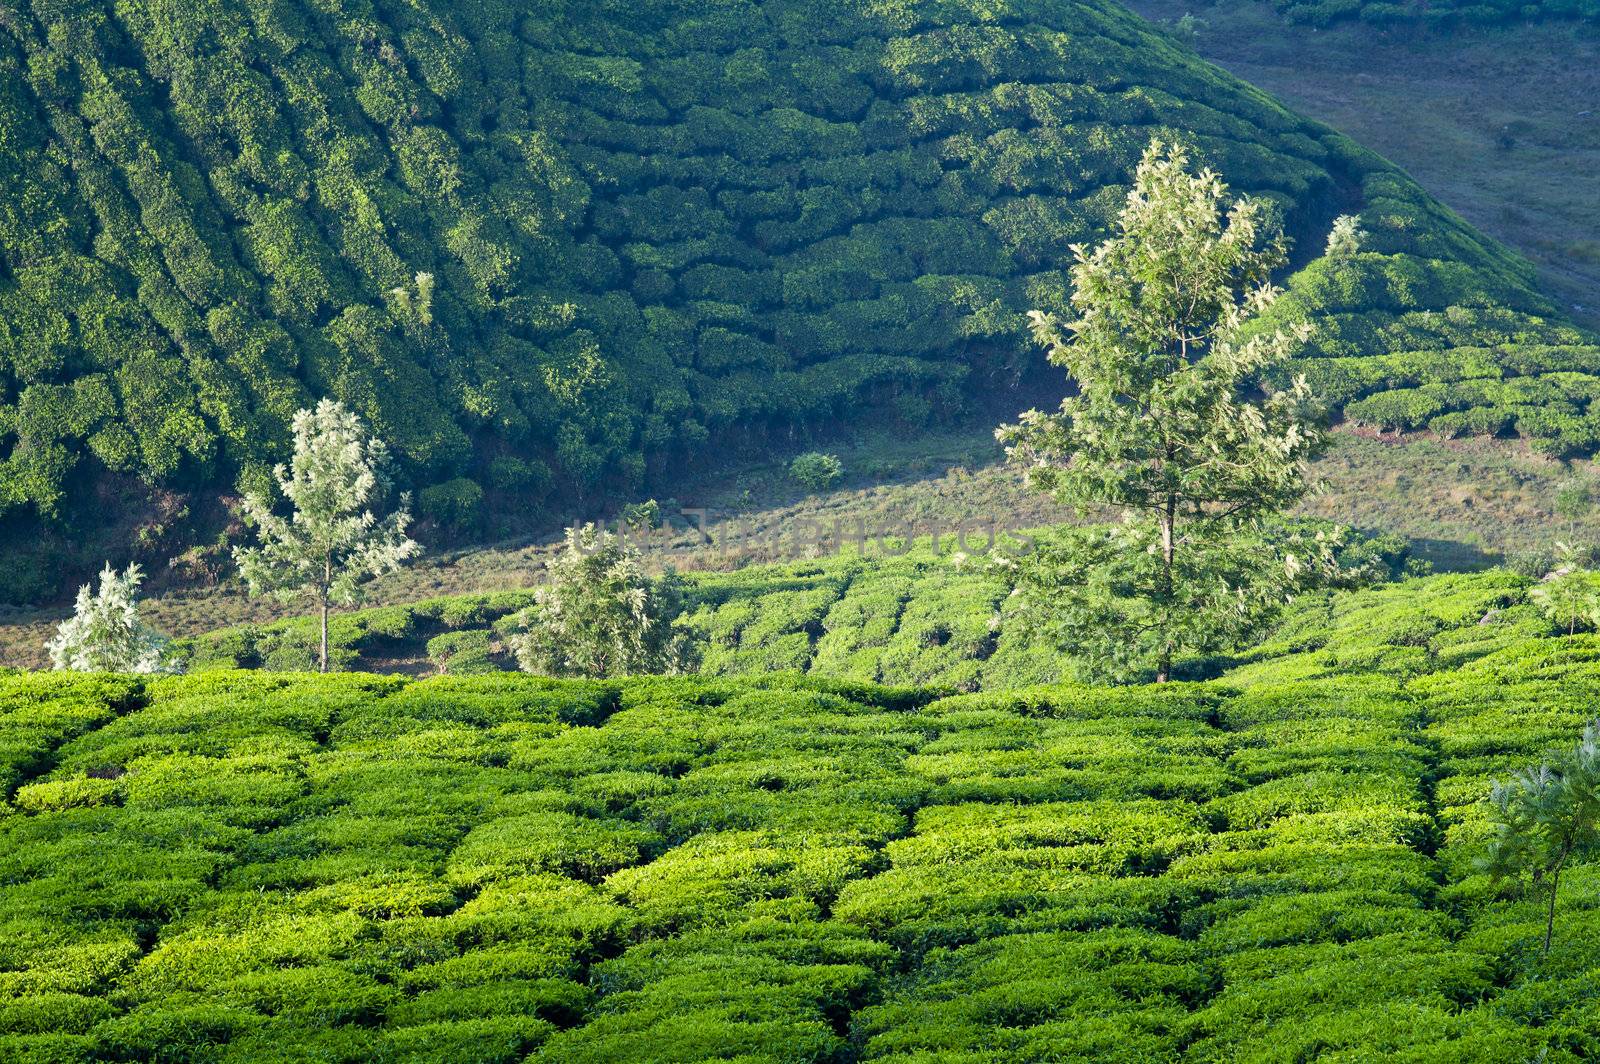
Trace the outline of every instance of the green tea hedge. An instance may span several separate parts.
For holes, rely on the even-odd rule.
[[[0,810],[0,1058],[23,1060],[1033,1061],[1590,1060],[1600,1048],[1600,1011],[1594,1007],[1596,865],[1577,866],[1553,951],[1540,960],[1541,904],[1478,873],[1489,782],[1574,736],[1600,696],[1600,636],[1555,637],[1521,600],[1525,579],[1496,573],[1417,580],[1310,602],[1270,643],[1217,680],[1152,688],[1032,687],[961,695],[786,673],[585,683],[512,675],[406,678],[223,671],[134,682],[52,675],[0,679],[14,759],[9,803]]]

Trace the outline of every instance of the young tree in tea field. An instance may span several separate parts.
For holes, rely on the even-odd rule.
[[[1034,310],[1032,332],[1078,389],[1055,414],[1030,411],[997,432],[1011,460],[1023,466],[1030,485],[1084,511],[1105,507],[1121,512],[1121,523],[1078,536],[1032,559],[1036,607],[1054,614],[1065,643],[1095,670],[1124,678],[1152,665],[1158,682],[1168,680],[1176,653],[1219,649],[1238,638],[1312,573],[1331,567],[1333,544],[1319,537],[1264,538],[1264,526],[1308,491],[1306,463],[1324,445],[1323,412],[1301,376],[1279,390],[1267,382],[1311,335],[1305,323],[1269,330],[1257,321],[1279,296],[1270,275],[1286,261],[1286,243],[1256,200],[1228,201],[1228,188],[1211,170],[1192,171],[1186,149],[1156,141],[1146,150],[1112,236],[1097,248],[1074,247],[1072,315],[1066,319]]]
[[[675,674],[691,671],[698,662],[698,649],[689,634],[674,623],[684,610],[680,583],[674,573],[652,580],[644,571],[639,551],[622,537],[588,524],[567,530],[564,548],[547,564],[547,582],[535,592],[535,605],[523,614],[521,631],[511,639],[511,647],[522,670],[550,676],[603,678],[639,674]]]
[[[108,562],[101,574],[98,593],[87,584],[78,591],[74,615],[59,626],[56,637],[46,646],[54,668],[62,670],[119,672],[144,674],[177,671],[168,656],[170,640],[140,619],[137,594],[143,575],[138,565],[130,565],[119,575]]]
[[[1594,481],[1586,477],[1574,477],[1561,485],[1556,493],[1554,507],[1556,515],[1567,522],[1568,542],[1576,543],[1581,524],[1592,515],[1596,505],[1596,487]]]
[[[398,508],[381,517],[376,514],[390,489],[388,448],[381,440],[373,438],[360,418],[338,402],[323,399],[314,410],[299,410],[293,421],[294,450],[290,465],[275,468],[275,478],[294,512],[288,517],[278,515],[267,497],[247,493],[243,506],[244,520],[257,531],[259,546],[234,549],[234,558],[252,593],[267,593],[286,601],[307,596],[320,608],[319,671],[328,670],[328,619],[332,605],[351,606],[361,601],[364,581],[394,570],[421,551],[419,545],[404,534],[410,520],[408,495],[401,495]]]
[[[1565,629],[1569,636],[1575,634],[1580,625],[1592,628],[1600,624],[1600,573],[1586,568],[1581,563],[1580,551],[1569,543],[1559,542],[1555,545],[1559,564],[1529,591],[1529,599],[1547,619]]]
[[[1577,746],[1549,762],[1521,770],[1507,781],[1496,783],[1490,797],[1490,820],[1494,833],[1479,866],[1496,881],[1526,879],[1546,896],[1546,923],[1541,954],[1549,953],[1554,934],[1560,878],[1571,861],[1600,849],[1600,721],[1589,724]]]

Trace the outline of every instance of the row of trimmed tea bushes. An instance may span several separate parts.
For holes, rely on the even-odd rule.
[[[581,683],[512,676],[430,679],[221,673],[148,681],[136,708],[61,746],[54,771],[21,787],[0,831],[0,1059],[417,1060],[897,1060],[1472,1060],[1582,1059],[1600,1049],[1585,995],[1598,961],[1575,920],[1549,966],[1525,969],[1518,953],[1536,938],[1538,906],[1494,893],[1470,871],[1488,775],[1570,739],[1600,683],[1595,638],[1516,643],[1455,671],[1410,680],[1322,663],[1323,679],[1114,689],[1059,687],[931,700],[929,693],[791,676]],[[1470,615],[1470,583],[1431,606]],[[1593,888],[1592,867],[1573,875],[1574,898]]]
[[[842,888],[881,867],[884,844],[909,830],[908,815],[923,801],[924,783],[904,771],[905,761],[941,724],[916,710],[913,697],[893,691],[806,683],[795,691],[763,690],[739,681],[649,689],[623,698],[626,707],[596,737],[619,763],[588,767],[589,771],[638,767],[632,748],[666,742],[683,759],[675,779],[636,799],[635,813],[677,845],[650,863],[616,872],[604,884],[633,913],[635,944],[592,969],[590,985],[600,996],[584,1025],[552,1038],[539,1059],[562,1062],[677,1059],[832,1060],[845,1056],[848,1017],[873,996],[895,961],[895,949],[831,914]]]
[[[1439,750],[1437,801],[1441,840],[1438,864],[1447,884],[1442,897],[1464,924],[1460,944],[1494,959],[1503,987],[1493,1007],[1510,1021],[1543,1030],[1554,1060],[1562,1053],[1581,1059],[1600,1057],[1600,1008],[1595,1007],[1600,976],[1600,865],[1591,863],[1564,870],[1554,939],[1548,958],[1538,955],[1547,917],[1542,895],[1498,891],[1472,866],[1490,834],[1482,802],[1495,780],[1547,759],[1553,751],[1571,746],[1588,723],[1600,715],[1600,637],[1582,636],[1513,645],[1457,669],[1418,679],[1411,688],[1426,700],[1432,721],[1427,735]]]
[[[694,579],[691,594],[703,604],[688,622],[708,636],[709,650],[701,667],[713,675],[734,675],[792,668],[852,680],[973,690],[979,687],[997,636],[1001,590],[977,572],[957,570],[948,555],[935,555],[924,542],[901,557],[837,556],[810,563],[742,571],[726,577]]]
[[[659,1046],[746,1044],[768,1057],[810,1040],[839,1046],[834,1026],[892,951],[819,916],[844,880],[860,875],[918,798],[919,784],[899,777],[897,761],[925,738],[908,711],[916,696],[875,688],[871,706],[835,684],[643,682],[608,686],[508,677],[417,682],[367,676],[320,678],[213,674],[151,683],[151,705],[68,745],[54,777],[24,789],[19,813],[3,821],[0,910],[6,913],[0,1058],[280,1059],[283,1048],[324,1059],[516,1060],[582,1015],[593,1021],[551,1051],[551,1059],[646,1059]],[[771,989],[731,1018],[719,1005],[686,1008],[684,982],[701,998]],[[91,794],[66,788],[93,768],[105,777]]]
[[[1182,896],[1160,874],[1178,855],[1197,849],[1211,832],[1202,805],[1232,788],[1213,721],[1220,699],[1215,693],[1177,687],[1168,691],[1052,692],[954,698],[928,707],[960,725],[925,747],[907,767],[934,786],[911,835],[888,846],[889,868],[846,889],[834,912],[900,947],[906,963],[879,1003],[862,1011],[855,1024],[863,1058],[924,1060],[1157,1059],[1175,1054],[1183,1021],[1208,985],[1192,944],[1174,936]]]
[[[1436,887],[1425,848],[1432,832],[1423,788],[1428,752],[1415,741],[1418,713],[1391,680],[1300,687],[1224,700],[1203,689],[1085,705],[1069,701],[1030,706],[1026,718],[987,710],[989,725],[958,732],[960,747],[917,761],[953,789],[952,804],[922,809],[914,836],[890,845],[891,870],[848,888],[835,912],[866,921],[923,963],[859,1020],[867,1060],[1288,1060],[1433,1047],[1458,1037],[1453,1014],[1480,983],[1481,958],[1453,958],[1449,918],[1431,908]],[[962,698],[934,706],[971,715],[1005,704],[1005,698]],[[1487,1024],[1494,1034],[1533,1043],[1537,1037]]]
[[[356,668],[395,650],[403,650],[422,642],[429,657],[453,675],[471,675],[509,667],[504,660],[491,656],[491,641],[498,635],[496,627],[533,603],[533,592],[521,590],[441,597],[406,604],[375,607],[333,615],[329,628],[329,666],[338,669]],[[224,629],[178,642],[176,649],[188,670],[252,668],[289,672],[314,669],[320,634],[316,619],[297,618],[282,621]]]
[[[381,1059],[423,1048],[460,1060],[478,1043],[509,1053],[530,1046],[585,1000],[575,959],[607,934],[617,915],[581,883],[529,866],[527,883],[479,884],[476,871],[452,875],[451,853],[482,822],[546,807],[523,776],[501,767],[515,741],[604,718],[615,691],[508,676],[483,689],[461,680],[406,687],[396,679],[367,676],[304,677],[216,674],[151,682],[147,705],[65,746],[53,776],[18,791],[18,813],[0,822],[0,913],[5,913],[0,1056],[6,1059],[195,1059],[225,1045],[232,1059],[281,1059],[286,1046],[300,1058]],[[507,944],[498,954],[459,959],[467,942]],[[367,1025],[384,1016],[393,1028],[376,1033]],[[611,847],[628,846],[636,834],[623,830]]]
[[[1503,569],[1486,572],[1415,578],[1349,592],[1321,592],[1300,597],[1268,638],[1238,658],[1227,673],[1228,682],[1264,686],[1339,674],[1377,674],[1404,679],[1456,667],[1507,647],[1545,645],[1539,641],[1552,633],[1552,625],[1527,601],[1531,579]]]
[[[1064,727],[1053,718],[1076,716],[1071,704],[1040,696],[1011,699],[1031,719],[996,718],[994,734],[960,732],[961,755],[940,754],[937,780],[964,788],[949,804],[924,807],[912,837],[890,844],[891,869],[847,888],[834,912],[865,921],[921,963],[890,985],[886,1001],[862,1011],[856,1026],[867,1059],[934,1061],[1035,1059],[1277,1061],[1365,1059],[1522,1061],[1591,1059],[1600,1049],[1600,1013],[1592,1007],[1600,944],[1591,927],[1600,878],[1593,863],[1570,871],[1566,918],[1549,962],[1534,964],[1543,915],[1537,900],[1494,889],[1471,866],[1486,836],[1480,804],[1491,780],[1573,738],[1600,694],[1600,644],[1587,638],[1513,646],[1466,668],[1414,681],[1415,695],[1394,679],[1354,675],[1302,684],[1262,684],[1220,701],[1177,691],[1144,726],[1151,745],[1131,744],[1127,763],[1104,755],[1132,706],[1095,707],[1090,718]],[[1006,703],[1000,695],[956,699],[929,708],[970,711]],[[1028,741],[1042,717],[1055,742]],[[1083,729],[1099,733],[1084,758]],[[1209,714],[1218,727],[1192,726]]]
[[[944,537],[937,555],[925,535],[903,554],[885,554],[881,547],[790,564],[750,566],[732,573],[686,573],[687,625],[704,639],[703,674],[738,675],[794,670],[858,681],[971,690],[996,690],[1057,682],[1072,675],[1072,660],[1009,619],[1002,588],[977,568],[955,565],[953,537]],[[1474,634],[1485,609],[1471,615],[1453,599],[1511,605],[1522,600],[1527,581],[1503,572],[1412,581],[1358,591],[1304,596],[1288,609],[1279,633],[1240,660],[1253,661],[1297,651],[1319,641],[1393,655],[1417,657],[1420,669],[1461,658],[1485,635],[1506,638],[1547,632],[1525,608],[1510,612],[1518,624]],[[523,591],[435,599],[338,615],[330,626],[331,657],[338,667],[372,667],[388,659],[426,657],[435,669],[453,675],[471,675],[515,667],[504,652],[505,642],[534,593]],[[307,619],[207,633],[179,644],[190,671],[236,667],[306,669],[314,659],[318,629]],[[1424,638],[1409,629],[1415,609],[1435,610],[1443,611]],[[1213,675],[1234,659],[1183,662],[1190,676]],[[1390,547],[1375,539],[1378,561],[1389,561]],[[1462,642],[1469,650],[1448,649],[1453,640]],[[1423,647],[1438,635],[1440,648]]]
[[[746,675],[781,670],[808,671],[852,680],[973,690],[985,683],[1033,683],[1059,680],[1064,670],[1060,655],[1030,652],[1025,639],[1015,638],[997,655],[1001,590],[976,571],[957,571],[947,554],[935,556],[924,539],[899,557],[837,555],[807,562],[751,567],[727,574],[705,572],[685,574],[690,608],[684,622],[705,641],[701,672],[711,675]],[[532,590],[442,598],[335,615],[330,627],[330,659],[336,667],[354,668],[420,649],[439,671],[460,677],[515,667],[502,649],[519,612],[533,602]],[[297,671],[313,667],[319,630],[311,619],[299,619],[218,631],[179,642],[188,669],[249,668]]]
[[[0,674],[0,804],[9,799],[19,784],[48,765],[52,752],[61,744],[112,719],[120,711],[133,706],[139,688],[134,681],[114,677],[73,675],[68,677],[34,674]]]
[[[1383,429],[1408,430],[1428,429],[1446,436],[1517,434],[1531,440],[1535,449],[1562,458],[1593,452],[1600,443],[1600,407],[1593,404],[1600,391],[1600,348],[1589,346],[1533,346],[1407,353],[1373,358],[1340,358],[1325,367],[1311,359],[1308,371],[1327,382],[1331,399],[1348,398],[1344,416],[1355,422]]]
[[[1489,959],[1455,948],[1456,924],[1437,905],[1438,882],[1430,854],[1435,840],[1429,788],[1433,752],[1420,735],[1426,716],[1392,678],[1357,676],[1312,683],[1255,686],[1223,708],[1222,724],[1233,733],[1229,763],[1246,787],[1213,804],[1225,822],[1209,850],[1177,862],[1169,874],[1210,894],[1187,918],[1198,925],[1196,938],[1217,981],[1215,993],[1196,1014],[1187,1059],[1210,1061],[1342,1059],[1478,1060],[1487,1047],[1523,1058],[1536,1051],[1541,1034],[1500,1021],[1491,1011],[1466,1011],[1493,987]]]

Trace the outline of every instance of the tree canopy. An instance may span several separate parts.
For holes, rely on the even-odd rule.
[[[421,550],[405,533],[410,522],[409,497],[401,495],[398,508],[380,516],[378,511],[390,487],[388,447],[372,435],[359,417],[335,401],[324,399],[313,409],[301,410],[294,418],[294,453],[291,462],[274,470],[279,490],[293,509],[288,517],[276,513],[272,497],[253,493],[245,496],[241,514],[260,540],[258,545],[235,548],[234,559],[252,592],[270,594],[286,601],[308,596],[320,608],[320,670],[328,669],[328,615],[331,605],[353,605],[361,599],[363,582],[396,569]]]
[[[547,563],[547,581],[535,592],[535,604],[522,615],[519,631],[510,639],[513,652],[522,670],[557,677],[609,678],[629,675],[685,673],[698,664],[699,652],[690,634],[676,624],[684,608],[680,584],[672,572],[653,580],[644,570],[640,553],[623,535],[588,524],[567,529],[563,548]]]
[[[1081,509],[1104,506],[1122,514],[1121,524],[1069,534],[1022,563],[1020,589],[1035,595],[1038,610],[1056,615],[1065,638],[1089,661],[1117,674],[1153,665],[1158,682],[1168,680],[1176,653],[1221,649],[1236,641],[1310,574],[1330,567],[1335,544],[1324,537],[1274,538],[1264,527],[1308,491],[1306,464],[1324,444],[1323,412],[1302,375],[1280,389],[1269,381],[1311,338],[1312,326],[1260,327],[1280,293],[1271,278],[1288,257],[1285,240],[1268,221],[1262,204],[1246,197],[1229,202],[1228,188],[1213,170],[1195,171],[1185,148],[1156,141],[1147,148],[1111,237],[1096,247],[1073,246],[1071,318],[1035,311],[1033,334],[1076,386],[1057,412],[1029,411],[996,433],[1031,485]]]

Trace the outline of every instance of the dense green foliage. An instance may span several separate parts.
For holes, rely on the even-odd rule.
[[[1577,1061],[1600,1054],[1600,1013],[1594,1006],[1596,864],[1569,867],[1571,927],[1542,959],[1543,902],[1477,870],[1491,832],[1485,800],[1494,779],[1577,737],[1600,694],[1600,640],[1545,637],[1515,575],[1434,578],[1333,597],[1299,615],[1255,661],[1214,682],[1112,690],[1065,686],[959,696],[794,677],[581,682],[510,676],[430,679],[221,673],[144,682],[41,676],[0,678],[0,737],[13,768],[0,812],[0,1057],[20,1060],[209,1059],[652,1061],[1256,1060]]]
[[[1313,323],[1265,331],[1257,326],[1282,293],[1271,279],[1288,255],[1284,238],[1256,199],[1231,199],[1226,184],[1210,169],[1193,170],[1185,149],[1155,140],[1143,156],[1111,236],[1097,247],[1073,246],[1071,314],[1030,313],[1033,336],[1076,387],[1056,411],[1028,410],[995,432],[1030,487],[1086,513],[1109,507],[1119,522],[1060,540],[1056,551],[999,560],[1017,579],[1024,617],[1048,617],[1061,645],[1098,671],[1116,677],[1154,667],[1156,682],[1168,681],[1176,654],[1233,649],[1265,624],[1286,599],[1333,566],[1334,541],[1308,537],[1283,550],[1261,531],[1307,494],[1309,462],[1326,448],[1326,412],[1300,374],[1279,389],[1268,384],[1314,335]],[[1356,253],[1357,236],[1337,228],[1328,239],[1340,260]]]
[[[1023,358],[1022,311],[1062,302],[1061,248],[1104,227],[1152,130],[1180,131],[1236,188],[1271,198],[1314,253],[1335,213],[1358,209],[1370,250],[1294,278],[1289,302],[1338,319],[1317,351],[1342,358],[1476,345],[1508,373],[1539,376],[1564,357],[1593,369],[1593,351],[1522,357],[1525,345],[1581,342],[1532,292],[1526,265],[1480,238],[1389,165],[1218,71],[1108,0],[624,2],[537,5],[235,0],[187,8],[97,0],[66,6],[8,0],[0,6],[0,511],[20,546],[68,555],[100,521],[142,506],[140,483],[178,490],[258,486],[287,449],[289,417],[312,396],[342,399],[393,446],[430,520],[470,530],[492,514],[632,489],[711,436],[822,424],[867,401],[915,422],[1010,374]],[[1587,448],[1585,401],[1559,398],[1553,434]],[[5,572],[13,593],[41,593],[49,564]],[[34,516],[78,525],[78,534],[31,538]]]
[[[522,670],[545,676],[602,679],[632,675],[692,673],[700,658],[694,640],[678,623],[683,610],[680,582],[674,572],[654,579],[644,569],[641,551],[623,535],[588,524],[567,529],[563,547],[548,561],[542,585],[534,592],[535,604],[518,616],[510,648]]]
[[[1313,384],[1334,403],[1347,403],[1343,410],[1350,420],[1384,429],[1430,429],[1445,436],[1518,434],[1531,440],[1536,448],[1555,457],[1568,458],[1592,452],[1600,442],[1600,406],[1590,407],[1600,390],[1600,381],[1592,373],[1600,348],[1577,346],[1551,347],[1534,344],[1511,348],[1458,347],[1450,351],[1407,352],[1371,358],[1357,356],[1333,358],[1306,367]]]
[[[789,465],[790,477],[812,492],[822,492],[831,487],[843,473],[842,463],[837,456],[813,451],[796,456]]]

